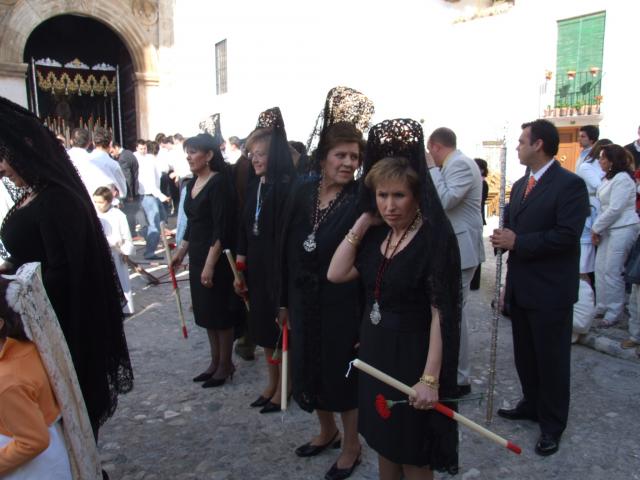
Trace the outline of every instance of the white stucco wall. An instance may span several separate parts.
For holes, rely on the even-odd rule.
[[[605,36],[602,135],[624,144],[634,138],[640,120],[637,96],[633,96],[640,68],[634,60],[634,24],[640,12],[640,4],[621,0],[520,0],[507,14],[455,24],[452,20],[468,8],[453,7],[441,0],[364,1],[326,0],[322,2],[236,0],[232,2],[197,0],[177,0],[175,12],[175,43],[172,49],[161,50],[163,120],[152,122],[165,130],[195,133],[199,121],[211,113],[222,112],[223,135],[245,136],[253,128],[259,111],[275,105],[281,106],[290,139],[306,141],[329,88],[342,84],[361,90],[376,103],[375,121],[398,116],[424,119],[425,134],[444,124],[458,133],[460,147],[471,156],[483,155],[482,141],[501,138],[506,129],[509,148],[509,176],[512,180],[523,173],[514,150],[522,122],[537,118],[547,102],[538,95],[547,69],[555,73],[557,20],[607,10]],[[227,38],[229,93],[219,96],[215,94],[215,43]]]
[[[6,76],[7,77],[0,76],[0,95],[8,99],[25,107],[27,107],[28,102],[27,97],[25,81],[23,79],[14,77]]]

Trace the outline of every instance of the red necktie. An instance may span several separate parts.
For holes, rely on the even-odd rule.
[[[528,181],[524,195],[524,199],[526,199],[529,194],[535,186],[536,185],[536,181],[534,177],[535,176],[530,176],[528,180]]]

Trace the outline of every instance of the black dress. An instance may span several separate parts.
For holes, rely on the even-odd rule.
[[[424,223],[409,244],[397,253],[388,264],[383,277],[379,304],[382,315],[380,322],[375,326],[369,317],[374,298],[373,294],[377,272],[383,259],[380,248],[389,231],[387,226],[372,228],[364,238],[355,263],[367,293],[361,329],[359,358],[411,387],[422,376],[428,352],[433,295],[432,286],[436,285],[439,279],[431,277],[429,258],[439,253],[431,251]],[[369,375],[359,374],[359,430],[369,445],[381,455],[395,463],[429,467],[434,470],[456,473],[458,462],[458,435],[456,422],[432,410],[426,411],[417,410],[407,404],[392,406],[390,418],[384,419],[376,409],[376,396],[380,394],[388,400],[406,400],[406,396]],[[443,358],[458,350],[447,343],[449,327],[441,321],[443,344]],[[454,371],[450,369],[452,379],[443,378],[444,371],[440,375],[440,383],[450,384],[456,380]]]
[[[275,321],[277,315],[278,307],[276,299],[277,279],[274,267],[278,249],[276,212],[283,210],[271,204],[274,200],[271,184],[263,183],[260,188],[261,206],[258,221],[258,232],[253,231],[259,182],[259,178],[254,178],[246,190],[245,205],[243,216],[239,231],[237,254],[246,256],[247,271],[246,276],[250,307],[248,326],[249,336],[254,343],[262,347],[274,349],[278,341],[279,329]]]
[[[294,398],[302,408],[308,411],[315,409],[337,412],[343,412],[357,408],[357,375],[345,376],[350,361],[357,357],[355,346],[358,341],[361,310],[361,291],[358,280],[341,284],[330,283],[327,279],[327,270],[335,250],[357,218],[355,205],[356,201],[357,185],[355,181],[346,186],[319,227],[315,236],[317,247],[313,252],[306,252],[302,245],[311,232],[319,179],[302,180],[292,196],[292,207],[289,214],[284,257],[286,263],[285,280],[285,294],[282,303],[288,306],[291,325],[291,348]]]
[[[214,268],[212,288],[205,288],[201,282],[201,274],[210,249],[219,239],[222,250],[233,247],[235,224],[235,213],[234,194],[230,181],[224,173],[215,173],[193,199],[191,194],[196,178],[188,182],[184,208],[188,221],[184,239],[189,242],[189,278],[194,316],[196,324],[204,328],[221,330],[231,328],[234,324],[236,314],[233,308],[233,302],[235,295],[233,291],[233,274],[227,260],[222,252]]]
[[[129,391],[133,384],[133,375],[124,334],[118,282],[104,235],[98,223],[92,220],[88,197],[85,204],[80,197],[59,186],[51,185],[42,190],[32,201],[6,218],[0,233],[3,243],[11,256],[10,261],[16,268],[28,262],[40,262],[42,266],[43,283],[66,339],[92,425],[95,429],[114,413],[117,403],[117,394]]]

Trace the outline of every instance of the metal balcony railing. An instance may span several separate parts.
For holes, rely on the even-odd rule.
[[[564,74],[557,73],[556,82],[556,90],[553,107],[579,110],[585,107],[595,106],[599,106],[602,100],[601,89],[603,71],[594,68],[590,71],[580,71],[582,72],[569,71]]]

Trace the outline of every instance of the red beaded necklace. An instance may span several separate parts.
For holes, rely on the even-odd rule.
[[[391,241],[392,230],[389,231],[383,257],[376,276],[374,291],[374,302],[370,314],[371,321],[375,326],[381,321],[381,314],[379,302],[382,288],[382,280],[385,272],[389,264],[396,254],[399,247],[407,237],[409,233],[417,228],[420,218],[420,212],[417,212],[415,217],[411,224],[406,228],[397,244],[393,248],[388,258],[387,256]]]

